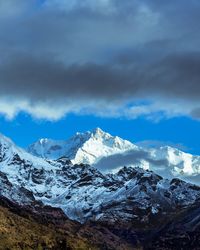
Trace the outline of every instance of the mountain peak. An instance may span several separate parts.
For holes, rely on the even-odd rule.
[[[92,132],[93,134],[97,134],[102,135],[100,134],[105,134],[107,132],[105,132],[100,128],[99,127],[95,128]]]
[[[51,140],[47,138],[41,138],[39,141],[39,143],[43,145],[49,142]]]
[[[102,130],[102,129],[98,127],[96,128],[90,132],[91,136],[94,136],[96,138],[105,138],[103,137],[109,138],[110,136],[110,138],[114,136],[112,136],[108,133]]]
[[[129,142],[118,137],[113,136],[108,133],[103,131],[101,128],[98,127],[93,130],[83,133],[77,133],[69,139],[61,141],[51,140],[51,139],[44,143],[43,143],[45,139],[41,139],[38,144],[37,142],[28,147],[28,152],[40,157],[50,159],[57,159],[63,156],[68,157],[74,163],[78,163],[93,164],[97,162],[100,158],[109,156],[118,153],[122,153],[128,150],[135,148],[136,146],[130,142]]]

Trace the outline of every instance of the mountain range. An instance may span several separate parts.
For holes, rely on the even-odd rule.
[[[103,172],[117,172],[122,166],[142,167],[140,168],[151,170],[164,177],[170,179],[174,177],[180,178],[192,182],[196,184],[200,184],[200,180],[199,176],[200,172],[200,156],[195,156],[191,154],[183,152],[179,149],[168,146],[163,146],[156,148],[142,148],[133,143],[123,139],[117,136],[113,136],[103,131],[99,128],[97,128],[90,132],[76,134],[69,139],[60,141],[45,138],[39,140],[28,147],[27,150],[30,154],[46,159],[55,160],[63,156],[69,158],[74,164],[78,164],[82,163],[91,165]]]
[[[199,236],[199,218],[200,186],[180,179],[194,178],[198,179],[200,157],[191,155],[174,148],[166,146],[155,149],[145,149],[118,137],[114,137],[98,128],[91,132],[78,133],[67,141],[56,141],[49,139],[41,139],[24,150],[15,145],[11,140],[2,135],[0,137],[0,189],[2,212],[9,213],[11,217],[20,216],[19,220],[29,219],[38,225],[45,224],[48,231],[49,223],[54,225],[52,230],[58,230],[65,240],[61,249],[142,249],[161,249],[162,243],[168,250],[167,238],[170,234],[170,244],[174,243],[175,238],[185,234],[185,243],[187,247],[190,242],[187,238],[188,232],[193,231],[193,237]],[[85,242],[82,247],[74,246],[69,248],[68,240],[72,238],[79,230],[80,241]],[[64,227],[60,220],[60,216],[66,223]],[[46,249],[51,249],[45,241]],[[179,225],[184,225],[181,231]],[[45,218],[44,222],[39,214]],[[26,247],[17,249],[30,249]],[[157,236],[162,235],[162,240]],[[62,235],[69,231],[68,235]]]

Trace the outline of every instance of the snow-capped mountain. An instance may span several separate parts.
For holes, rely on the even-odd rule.
[[[117,136],[112,136],[98,128],[97,127],[94,131],[90,132],[82,133],[78,133],[69,139],[64,141],[58,141],[50,139],[41,139],[28,147],[27,151],[33,155],[48,159],[53,159],[55,160],[59,158],[64,156],[69,158],[72,162],[77,164],[81,163],[88,164],[93,164],[100,160],[101,158],[112,155],[117,153],[121,153],[125,152],[129,150],[134,150],[138,148],[137,146],[128,141],[122,139]]]
[[[195,156],[191,154],[183,152],[180,150],[172,147],[166,146],[164,146],[157,149],[151,149],[149,150],[150,156],[150,158],[155,160],[160,161],[166,160],[166,165],[162,170],[161,174],[165,172],[165,176],[167,175],[167,171],[169,173],[169,177],[172,176],[185,177],[194,176],[200,174],[200,156]],[[152,170],[157,171],[155,166]]]
[[[4,136],[0,136],[0,194],[21,204],[32,204],[36,201],[55,207],[61,208],[69,218],[82,222],[90,220],[105,222],[109,221],[111,223],[117,220],[128,223],[151,223],[155,216],[163,217],[166,213],[171,214],[178,209],[183,208],[192,204],[200,198],[200,188],[196,186],[177,179],[167,180],[150,171],[144,170],[140,168],[124,167],[115,174],[104,174],[91,166],[83,164],[72,164],[68,158],[61,158],[57,160],[46,160],[31,155],[18,147],[11,141]]]
[[[29,194],[27,191],[28,196],[31,194],[38,199],[38,198],[42,192],[42,196],[49,191],[48,194],[49,196],[51,191],[53,196],[58,185],[59,179],[56,175],[60,170],[62,166],[60,162],[47,161],[41,158],[36,157],[28,153],[24,150],[16,146],[11,140],[4,136],[0,134],[0,177],[1,177],[0,181],[8,186],[12,187],[10,189],[6,188],[7,192],[7,196],[5,189],[3,194],[8,198],[12,196],[15,191],[14,186],[24,188],[30,192]],[[49,186],[49,182],[51,185]]]
[[[136,223],[144,221],[149,221],[155,215],[160,215],[174,211],[178,208],[184,207],[194,203],[198,199],[200,198],[200,189],[196,186],[187,183],[178,179],[174,179],[171,181],[164,179],[152,172],[140,169],[141,168],[129,168],[125,167],[115,174],[107,175],[103,175],[92,167],[86,166],[82,169],[83,166],[76,165],[71,168],[80,173],[79,177],[67,186],[63,194],[59,195],[55,198],[48,198],[41,199],[44,203],[53,206],[62,208],[68,217],[83,222],[90,220],[107,222],[105,221],[114,222],[118,220],[125,222],[132,222]],[[66,172],[70,171],[70,173],[74,171],[68,169]]]
[[[92,165],[102,171],[106,170],[108,172],[117,172],[122,167],[126,165],[151,170],[164,177],[169,178],[177,177],[188,180],[199,185],[200,181],[199,175],[200,173],[200,156],[195,156],[181,151],[175,148],[167,146],[150,149],[142,148],[126,140],[124,140],[116,136],[112,136],[98,128],[91,132],[78,133],[70,139],[63,141],[57,141],[50,139],[41,139],[35,143],[28,147],[28,152],[34,155],[47,159],[57,159],[64,156],[70,159],[75,164],[83,163]]]

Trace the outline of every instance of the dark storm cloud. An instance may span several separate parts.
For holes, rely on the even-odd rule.
[[[131,64],[129,59],[130,66],[116,65],[103,65],[91,63],[80,65],[76,64],[68,66],[56,61],[52,58],[44,59],[29,57],[29,56],[16,58],[9,62],[3,64],[0,68],[0,91],[1,95],[9,94],[24,97],[29,96],[33,101],[51,98],[98,98],[108,101],[128,99],[135,97],[142,97],[158,95],[163,97],[167,96],[173,98],[183,98],[197,101],[200,97],[200,53],[190,53],[183,55],[172,55],[153,65],[140,67]],[[197,110],[194,114],[198,114]]]
[[[4,3],[0,3],[0,51],[1,55],[0,66],[0,98],[11,97],[15,101],[26,100],[30,107],[42,102],[54,104],[58,102],[63,105],[63,115],[65,111],[65,102],[70,101],[78,105],[77,101],[85,101],[80,104],[87,109],[87,103],[95,102],[113,105],[115,112],[125,107],[127,103],[132,103],[139,100],[147,100],[156,105],[149,107],[149,112],[159,112],[159,105],[168,115],[172,113],[191,116],[195,118],[199,118],[200,101],[200,53],[199,44],[200,2],[193,0],[189,2],[185,0],[164,1],[154,0],[122,0],[95,1],[89,0],[63,1],[47,0],[42,5],[40,1],[26,1],[9,0]],[[17,105],[18,110],[27,110],[21,103]],[[148,106],[142,108],[144,114],[148,113]],[[71,112],[69,107],[66,112]]]
[[[144,160],[155,166],[168,166],[169,164],[170,163],[166,160],[155,160],[151,159],[149,153],[146,151],[142,151],[144,150],[136,151],[132,150],[124,154],[117,154],[102,158],[94,167],[101,170],[102,171],[110,170],[115,169],[119,167],[132,165],[136,165],[136,164],[140,165],[141,160]],[[108,168],[109,165],[109,169]]]

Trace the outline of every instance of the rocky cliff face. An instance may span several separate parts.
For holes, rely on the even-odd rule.
[[[199,249],[200,241],[200,201],[197,201],[196,203],[188,207],[181,211],[177,211],[176,215],[170,219],[168,223],[163,225],[162,229],[154,233],[150,239],[144,244],[145,248],[149,250],[158,249]]]

